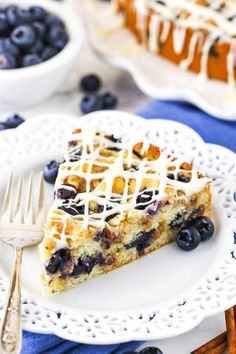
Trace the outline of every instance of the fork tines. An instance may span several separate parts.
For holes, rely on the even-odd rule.
[[[16,193],[14,193],[15,182],[12,175],[10,177],[6,189],[0,214],[1,223],[7,224],[6,223],[31,224],[43,224],[45,215],[44,194],[44,183],[43,176],[41,173],[39,184],[37,187],[38,191],[38,199],[36,207],[34,211],[34,205],[33,201],[34,197],[33,192],[33,186],[35,183],[35,177],[32,171],[29,176],[28,181],[22,176],[18,177]],[[28,188],[27,189],[27,195],[26,200],[24,205],[25,198],[23,198],[24,191],[24,187]]]

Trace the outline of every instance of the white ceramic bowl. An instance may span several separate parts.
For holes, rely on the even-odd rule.
[[[84,39],[84,31],[79,19],[67,5],[51,0],[2,0],[1,6],[12,4],[16,4],[26,8],[32,5],[39,5],[45,8],[48,12],[56,15],[62,19],[66,25],[70,40],[64,49],[54,57],[40,64],[31,67],[6,70],[0,70],[0,105],[8,106],[12,108],[17,107],[24,107],[34,105],[48,98],[61,88],[63,84],[73,69],[78,59],[78,54]]]

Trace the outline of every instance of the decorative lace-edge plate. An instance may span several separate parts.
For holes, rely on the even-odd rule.
[[[0,150],[1,188],[5,185],[7,177],[13,170],[16,176],[19,171],[26,174],[33,170],[39,172],[50,159],[62,159],[67,134],[76,126],[86,123],[96,125],[113,134],[128,138],[132,135],[144,137],[177,155],[183,155],[197,167],[213,179],[213,209],[216,228],[215,236],[193,252],[183,252],[173,243],[131,264],[82,284],[78,287],[50,298],[41,297],[40,272],[40,263],[37,248],[25,250],[22,273],[23,288],[22,305],[23,328],[30,331],[42,333],[52,333],[70,340],[94,344],[106,344],[136,340],[150,340],[174,336],[185,332],[196,326],[206,317],[223,311],[236,303],[236,157],[233,152],[217,145],[205,144],[198,134],[186,126],[176,122],[164,120],[145,120],[136,116],[116,111],[107,111],[92,114],[80,119],[68,116],[43,116],[30,120],[14,131],[5,131],[0,134]],[[0,308],[2,311],[12,260],[12,253],[9,247],[1,242],[0,253]],[[52,195],[52,187],[47,187],[47,195]]]
[[[126,70],[130,73],[138,86],[142,91],[152,97],[160,99],[183,101],[191,103],[217,118],[229,120],[236,120],[236,90],[230,89],[228,85],[222,82],[215,80],[211,80],[201,81],[197,75],[182,69],[165,59],[151,53],[146,50],[143,46],[139,45],[133,35],[124,27],[122,16],[116,13],[113,7],[109,4],[96,0],[88,0],[83,2],[79,5],[76,0],[70,0],[77,9],[82,6],[83,16],[88,32],[91,45],[95,52],[105,60],[112,65]]]

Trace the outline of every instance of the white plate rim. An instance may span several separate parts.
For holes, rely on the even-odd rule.
[[[34,298],[24,290],[23,295],[23,325],[24,329],[34,332],[43,333],[52,333],[66,339],[78,341],[90,344],[108,344],[133,340],[147,340],[164,338],[180,334],[189,330],[197,325],[206,317],[220,312],[233,305],[236,301],[236,276],[234,273],[234,284],[235,292],[232,297],[220,301],[218,306],[205,309],[196,320],[185,320],[185,324],[181,326],[173,331],[157,331],[150,333],[141,330],[135,334],[135,321],[140,322],[139,316],[142,314],[143,325],[151,322],[149,317],[152,309],[146,306],[144,311],[129,311],[128,315],[126,311],[112,312],[107,311],[105,316],[118,318],[118,322],[125,318],[132,317],[132,324],[128,332],[120,334],[109,332],[109,336],[100,336],[92,337],[86,333],[86,327],[89,324],[83,319],[91,318],[91,314],[88,314],[88,311],[76,310],[76,313],[80,314],[85,330],[85,334],[78,337],[68,332],[65,328],[61,328],[60,321],[56,319],[58,311],[66,318],[66,314],[74,310],[64,306],[52,305],[52,303],[41,299]],[[115,120],[122,120],[123,124],[130,124],[144,127],[156,125],[159,123],[167,129],[173,128],[191,136],[197,141],[198,146],[209,149],[213,152],[217,151],[220,154],[227,155],[236,162],[236,157],[234,153],[227,149],[217,145],[205,144],[199,135],[190,128],[180,123],[160,119],[147,120],[127,113],[116,111],[106,112],[97,112],[80,119],[62,115],[56,117],[52,115],[37,117],[28,121],[20,127],[14,131],[5,131],[0,134],[0,146],[7,141],[15,141],[15,148],[19,146],[19,140],[21,140],[23,149],[27,146],[23,142],[24,134],[37,128],[46,121],[52,120],[72,122],[89,122],[101,119],[105,115],[112,117]],[[45,308],[54,316],[54,325],[45,319],[47,325],[44,329],[39,324],[38,328],[35,318],[35,308],[43,318],[46,314]],[[6,277],[0,268],[0,291],[2,286],[6,290],[7,284]],[[226,231],[232,233],[236,231],[235,223],[227,220]],[[94,312],[92,320],[98,317],[104,317],[104,313]],[[27,314],[27,309],[33,309],[33,313]],[[232,244],[232,251],[236,251],[236,246]],[[32,324],[33,318],[36,322],[36,326]],[[13,155],[14,146],[10,150]],[[106,320],[106,331],[108,330]],[[7,150],[9,151],[9,144]]]

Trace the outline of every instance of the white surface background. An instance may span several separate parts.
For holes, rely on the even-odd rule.
[[[143,105],[149,101],[149,98],[142,94],[135,86],[130,76],[125,72],[112,68],[105,64],[95,57],[87,46],[82,52],[83,57],[78,60],[78,68],[73,74],[69,83],[65,86],[61,88],[61,92],[56,96],[50,99],[39,106],[19,111],[15,107],[13,111],[0,106],[0,120],[4,120],[8,113],[18,112],[25,116],[26,120],[43,113],[64,113],[76,115],[79,118],[80,113],[79,108],[79,103],[82,95],[78,88],[79,79],[82,74],[94,72],[99,74],[102,78],[104,82],[104,90],[108,89],[118,94],[120,102],[119,109],[134,112],[140,109]],[[223,314],[207,319],[189,333],[173,338],[146,343],[142,347],[149,345],[156,345],[162,350],[164,354],[188,354],[194,349],[223,331],[225,327]]]

